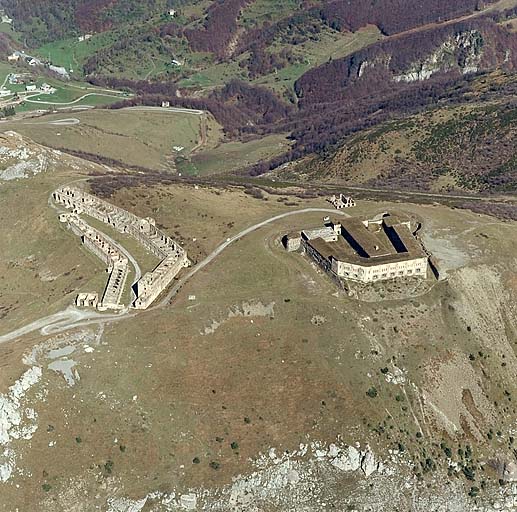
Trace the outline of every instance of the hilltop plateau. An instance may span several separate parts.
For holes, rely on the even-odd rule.
[[[178,181],[170,175],[114,172],[105,177],[102,167],[54,152],[53,167],[1,183],[2,219],[16,209],[17,221],[2,223],[5,238],[19,241],[2,246],[2,260],[15,269],[3,273],[2,313],[1,352],[5,363],[3,409],[1,477],[3,509],[28,506],[42,510],[200,510],[323,510],[483,510],[502,509],[513,499],[515,409],[515,324],[514,223],[438,205],[361,200],[354,214],[371,216],[384,211],[401,211],[422,224],[422,238],[440,266],[441,279],[430,276],[426,287],[379,283],[374,292],[361,299],[340,291],[307,257],[286,253],[279,242],[286,230],[320,223],[323,212],[303,212],[307,208],[327,208],[323,197],[311,198],[303,188],[281,187],[250,194],[246,186],[205,181]],[[186,247],[195,269],[218,245],[252,225],[283,213],[292,213],[236,240],[182,286],[172,303],[164,302],[147,312],[118,317],[75,316],[70,306],[77,289],[93,288],[102,277],[95,259],[78,246],[77,240],[59,221],[47,198],[57,185],[82,182],[113,203],[142,217],[155,216],[158,225]],[[48,151],[26,139],[17,139],[30,151]],[[26,209],[15,208],[23,194]]]

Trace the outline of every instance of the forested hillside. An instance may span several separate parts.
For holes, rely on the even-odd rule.
[[[59,40],[76,34],[88,32],[102,32],[124,24],[147,19],[156,13],[165,11],[169,4],[176,3],[166,0],[67,0],[5,0],[2,5],[6,11],[15,21],[15,28],[23,33],[27,44],[34,47],[47,42]]]
[[[478,77],[463,86],[461,93],[455,96],[449,91],[450,96],[433,105],[430,109],[392,121],[381,123],[373,128],[363,130],[347,137],[338,145],[318,155],[308,157],[274,174],[283,179],[342,182],[352,185],[389,189],[430,191],[513,192],[517,190],[517,162],[514,149],[517,136],[517,104],[515,100],[517,89],[517,80],[513,73],[495,73]]]
[[[486,90],[480,97],[476,88],[483,76],[500,70],[510,76],[517,68],[517,0],[431,0],[425,3],[406,0],[312,0],[147,0],[143,2],[112,0],[66,0],[50,1],[4,0],[5,11],[14,18],[14,26],[29,48],[66,66],[74,62],[75,72],[94,84],[134,91],[134,98],[114,104],[114,108],[138,104],[159,105],[165,100],[174,105],[209,110],[225,129],[228,138],[257,138],[271,134],[289,134],[293,140],[289,152],[258,164],[246,172],[256,175],[314,153],[326,155],[356,133],[396,119],[408,118],[436,105],[457,106],[469,102],[474,95],[480,101],[511,94],[514,82],[505,79],[500,90]],[[475,186],[506,187],[500,179],[482,183],[476,177]],[[77,35],[90,34],[88,41],[77,43]]]

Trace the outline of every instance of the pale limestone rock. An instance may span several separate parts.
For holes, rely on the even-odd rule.
[[[293,485],[299,482],[300,478],[298,471],[294,470],[290,470],[287,475],[287,479],[289,484],[293,484]]]
[[[360,453],[355,447],[349,446],[342,452],[331,461],[331,464],[335,467],[343,471],[354,471],[358,470],[361,466],[361,457]]]
[[[368,477],[377,470],[378,464],[373,453],[370,450],[368,446],[366,451],[361,462],[361,468],[366,477]]]
[[[197,498],[195,494],[191,493],[187,494],[185,494],[180,496],[180,505],[183,509],[188,510],[195,510],[197,505]]]

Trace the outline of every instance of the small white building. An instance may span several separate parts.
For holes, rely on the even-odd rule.
[[[170,9],[168,13],[169,16],[171,17],[175,17],[177,13],[178,12],[174,9]]]
[[[15,52],[14,53],[8,56],[8,61],[11,62],[18,62],[20,58],[19,54]]]
[[[46,94],[53,94],[56,92],[56,88],[55,88],[50,85],[46,83],[43,83],[40,88],[42,92],[43,92]]]
[[[2,23],[11,24],[13,23],[13,19],[12,19],[8,16],[4,14],[3,14],[1,18],[1,21]]]
[[[34,84],[30,84],[26,85],[26,91],[29,92],[33,92],[37,90],[37,86]]]

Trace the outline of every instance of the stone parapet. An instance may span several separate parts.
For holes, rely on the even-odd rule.
[[[132,307],[140,309],[145,309],[150,306],[171,282],[181,269],[190,265],[186,251],[170,237],[156,227],[154,219],[150,218],[141,218],[77,188],[66,186],[60,188],[53,192],[52,197],[55,202],[69,209],[73,213],[60,215],[60,220],[68,223],[71,229],[77,234],[81,236],[86,247],[106,263],[110,272],[114,273],[116,269],[120,269],[119,262],[123,262],[127,268],[128,263],[126,258],[120,252],[101,232],[92,228],[78,216],[81,214],[88,215],[102,222],[111,226],[119,232],[127,234],[134,238],[150,253],[162,260],[154,270],[145,274],[137,284],[137,297]],[[105,307],[114,308],[120,301],[112,299],[118,294],[112,292],[106,296],[109,286],[109,282],[104,296],[98,307]],[[119,275],[119,280],[123,277],[125,283],[126,276]]]

